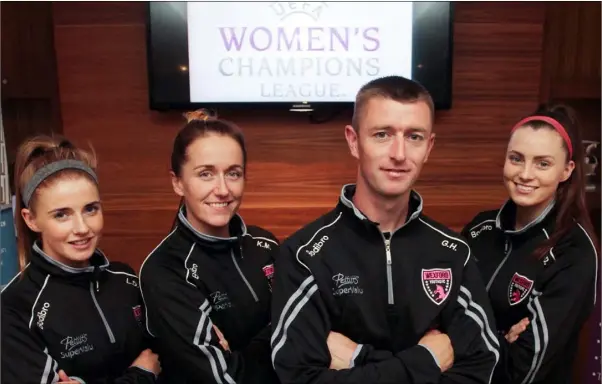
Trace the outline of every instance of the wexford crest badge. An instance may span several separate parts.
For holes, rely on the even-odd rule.
[[[436,304],[439,305],[446,299],[452,288],[452,272],[450,268],[445,269],[422,269],[422,283],[424,290],[429,298]]]
[[[274,267],[273,264],[271,264],[264,266],[262,269],[266,278],[267,278],[270,291],[271,293],[272,289],[272,284],[274,271]]]
[[[515,273],[512,278],[508,288],[508,297],[510,306],[516,305],[523,301],[528,295],[530,291],[533,286],[534,281],[529,279],[528,278],[517,273]]]

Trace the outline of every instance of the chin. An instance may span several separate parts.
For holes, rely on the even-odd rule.
[[[536,206],[542,203],[542,200],[538,198],[535,196],[531,196],[517,195],[515,194],[511,196],[512,201],[518,206],[526,208]]]
[[[410,184],[405,182],[401,183],[391,183],[389,182],[377,189],[383,196],[396,197],[402,195],[406,193],[410,190]]]

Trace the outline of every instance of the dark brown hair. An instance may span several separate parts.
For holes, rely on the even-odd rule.
[[[244,137],[242,132],[235,124],[218,118],[216,113],[211,113],[205,109],[201,109],[196,111],[186,113],[185,115],[187,122],[184,126],[178,133],[174,141],[171,157],[171,169],[175,175],[179,177],[182,166],[187,160],[187,148],[197,139],[212,134],[216,134],[230,137],[238,143],[241,149],[243,156],[243,172],[246,172],[247,152]]]
[[[568,106],[561,104],[543,104],[530,116],[545,116],[554,119],[564,127],[572,144],[573,155],[570,159],[567,143],[563,140],[563,146],[566,156],[566,162],[574,161],[575,167],[570,177],[565,181],[559,184],[556,195],[556,224],[555,229],[550,236],[535,252],[536,258],[542,258],[566,235],[570,232],[576,222],[582,226],[592,240],[598,253],[599,247],[598,240],[586,205],[586,180],[584,168],[584,149],[582,143],[582,136],[578,121],[574,110]],[[556,130],[553,126],[541,120],[534,120],[524,124],[535,129],[547,129]]]
[[[32,245],[39,235],[28,228],[21,214],[22,208],[27,208],[35,214],[36,201],[40,190],[64,178],[86,177],[93,181],[91,177],[86,172],[74,169],[66,169],[53,174],[44,180],[36,189],[29,202],[29,207],[25,206],[21,196],[22,192],[37,170],[56,161],[69,159],[82,161],[95,171],[96,165],[95,153],[76,148],[69,140],[59,136],[51,136],[39,135],[31,138],[23,142],[17,150],[14,172],[14,190],[16,202],[15,218],[18,237],[17,243],[20,269],[22,270],[29,261]]]
[[[393,100],[402,103],[426,102],[431,112],[431,117],[434,118],[434,102],[429,92],[422,85],[415,81],[399,76],[388,76],[375,79],[362,86],[356,96],[352,121],[352,125],[356,132],[359,131],[359,118],[365,106],[370,99],[377,97]]]

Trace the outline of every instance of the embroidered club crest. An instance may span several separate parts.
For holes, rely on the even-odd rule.
[[[424,290],[427,295],[435,304],[439,305],[446,299],[450,292],[452,287],[452,272],[450,267],[446,269],[422,269],[422,285]]]
[[[264,273],[264,274],[268,281],[268,285],[271,293],[272,289],[272,284],[274,271],[274,267],[273,264],[271,264],[264,266],[262,269]]]
[[[520,303],[527,297],[533,286],[534,281],[522,275],[515,273],[512,278],[508,288],[508,297],[510,306],[516,305]]]

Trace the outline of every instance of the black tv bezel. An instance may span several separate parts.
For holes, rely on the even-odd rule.
[[[413,8],[413,16],[415,21],[417,14],[422,13],[421,17],[430,19],[426,22],[413,22],[412,61],[413,79],[425,86],[433,97],[436,110],[449,110],[452,106],[452,102],[454,34],[454,6],[451,2],[415,2]],[[174,72],[172,79],[161,79],[165,83],[169,83],[181,87],[178,91],[182,94],[186,91],[186,100],[170,101],[158,101],[156,88],[160,82],[157,78],[156,65],[152,57],[156,52],[153,47],[153,24],[151,20],[154,7],[165,6],[169,4],[179,6],[185,17],[187,11],[186,2],[149,2],[146,9],[146,35],[147,53],[146,57],[148,85],[149,109],[156,111],[182,111],[202,108],[217,109],[226,108],[231,110],[240,109],[291,109],[296,106],[298,111],[311,111],[317,109],[343,109],[352,107],[354,102],[302,102],[277,102],[273,101],[263,102],[191,102],[189,78],[187,71]],[[187,17],[179,31],[185,35],[179,37],[180,45],[185,46],[185,50],[180,49],[177,53],[186,59],[185,65],[188,65],[188,48]],[[429,57],[437,57],[433,66],[426,66],[418,67]],[[447,28],[428,28],[434,23],[442,22],[447,23]],[[436,12],[423,12],[429,7],[437,7]],[[427,44],[420,44],[421,39],[426,39]],[[445,47],[444,52],[440,52],[440,46]]]

